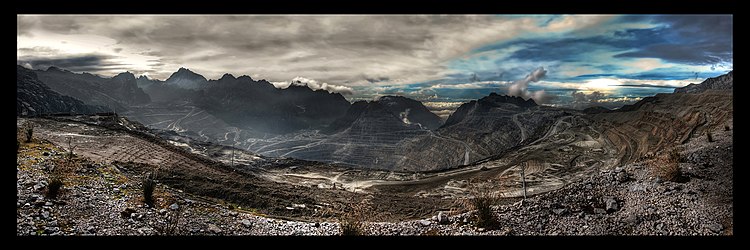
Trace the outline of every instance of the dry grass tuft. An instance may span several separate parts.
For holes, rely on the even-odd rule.
[[[655,176],[660,178],[666,181],[674,181],[680,178],[681,174],[679,166],[680,155],[676,148],[671,148],[663,151],[654,161],[654,172]]]
[[[372,206],[369,200],[365,199],[360,202],[351,204],[348,210],[340,219],[340,225],[341,235],[346,236],[352,236],[365,235],[366,233],[365,228],[367,224],[366,220],[371,213],[371,208]]]
[[[476,210],[476,211],[472,219],[477,227],[489,229],[495,229],[500,225],[499,220],[492,210],[492,205],[496,204],[499,199],[498,195],[492,191],[490,187],[485,184],[480,183],[474,184],[471,190],[472,197],[467,199],[462,202],[465,206],[472,210]]]

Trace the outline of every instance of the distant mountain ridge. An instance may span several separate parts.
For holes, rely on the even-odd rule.
[[[501,107],[508,103],[522,108],[528,108],[537,106],[536,102],[532,99],[525,100],[521,97],[517,97],[504,95],[499,95],[494,92],[487,96],[475,101],[473,100],[467,103],[462,104],[455,112],[450,115],[442,127],[448,127],[456,124],[462,121],[472,113],[485,112],[495,107]]]
[[[76,98],[90,105],[96,105],[108,107],[114,110],[126,110],[128,106],[145,104],[151,101],[149,95],[145,93],[142,89],[138,87],[137,81],[133,74],[128,72],[121,73],[111,78],[106,78],[87,73],[78,74],[52,66],[46,70],[34,70],[39,80],[56,92]]]
[[[325,132],[330,133],[341,131],[350,127],[368,123],[380,123],[381,125],[377,127],[368,126],[373,133],[380,132],[389,132],[380,130],[425,129],[436,129],[443,123],[438,116],[428,110],[421,102],[408,98],[400,96],[383,96],[373,101],[358,101],[351,105],[346,115],[335,120]],[[385,121],[388,125],[381,124]]]
[[[36,73],[19,65],[17,68],[17,83],[16,87],[17,109],[17,116],[30,116],[61,113],[80,114],[88,114],[109,111],[106,107],[87,105],[84,102],[69,96],[59,94],[51,89],[39,80]]]
[[[217,80],[209,80],[203,88],[198,89],[193,103],[199,107],[235,126],[253,129],[259,131],[278,134],[291,132],[302,129],[310,129],[323,128],[339,117],[343,116],[351,104],[340,93],[330,93],[324,90],[313,90],[305,86],[291,86],[285,89],[279,89],[266,80],[254,80],[248,76],[235,77],[230,74],[226,74]]]

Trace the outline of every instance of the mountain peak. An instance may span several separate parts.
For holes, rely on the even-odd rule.
[[[236,79],[238,79],[233,76],[233,75],[229,73],[225,73],[219,80],[223,80]]]
[[[135,80],[135,76],[131,72],[127,71],[125,72],[120,73],[113,77],[114,78],[120,78],[131,79]]]
[[[71,72],[69,71],[55,66],[51,66],[49,67],[48,67],[46,71],[53,72]]]
[[[250,81],[254,81],[250,76],[246,75],[241,75],[243,76],[237,77],[238,80],[245,79],[249,80]]]
[[[207,82],[207,79],[203,76],[183,67],[181,67],[166,80],[165,83],[177,86],[183,88],[193,89],[197,89],[201,84]]]

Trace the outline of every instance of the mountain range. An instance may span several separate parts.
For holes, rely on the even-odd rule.
[[[18,116],[29,116],[51,113],[88,113],[114,110],[153,128],[171,130],[197,140],[235,146],[268,156],[341,163],[361,167],[405,171],[420,171],[450,168],[500,156],[516,148],[535,143],[568,126],[595,126],[590,117],[614,117],[606,114],[639,110],[660,99],[656,97],[648,97],[636,103],[614,110],[593,107],[582,111],[538,105],[531,99],[494,94],[463,104],[444,121],[428,110],[421,102],[400,96],[383,96],[371,101],[348,102],[341,94],[311,89],[301,82],[292,82],[286,89],[279,89],[266,80],[257,80],[245,75],[237,77],[227,73],[217,80],[206,78],[185,68],[181,68],[164,81],[135,76],[127,72],[108,78],[85,73],[80,74],[53,67],[46,70],[31,70],[18,66],[17,89]],[[732,72],[726,75],[708,79],[702,83],[676,89],[674,93],[696,93],[712,89],[732,89]]]

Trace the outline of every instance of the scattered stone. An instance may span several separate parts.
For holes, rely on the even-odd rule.
[[[595,214],[606,214],[606,210],[601,208],[594,208],[594,210],[593,210]]]
[[[207,230],[211,233],[218,234],[222,232],[222,230],[217,226],[213,224],[208,224],[208,228]]]
[[[120,189],[118,188],[113,188],[113,192],[118,193],[116,192],[120,192]]]
[[[625,172],[624,171],[622,172],[617,173],[616,178],[617,181],[621,183],[626,182],[628,181],[629,177],[629,175]]]
[[[233,216],[234,217],[238,215],[238,212],[234,211],[230,211],[228,212],[229,216]]]
[[[179,205],[176,203],[174,203],[169,206],[169,207],[171,210],[175,210],[179,209]]]
[[[437,216],[437,220],[439,224],[445,224],[449,223],[449,220],[447,215],[442,211],[440,211]]]
[[[721,224],[717,223],[710,223],[703,226],[711,231],[711,232],[716,233],[721,233],[723,229],[723,227]]]
[[[162,209],[159,210],[159,214],[163,214],[162,215],[167,213],[167,209],[162,208]]]
[[[121,211],[121,213],[122,217],[126,218],[130,218],[132,214],[136,212],[135,209],[131,208],[126,208],[125,210]]]
[[[553,209],[552,212],[557,215],[562,215],[566,213],[567,211],[567,209],[565,208],[559,208],[557,209]]]
[[[428,226],[431,225],[431,222],[428,220],[419,220],[420,225],[424,226]]]
[[[250,220],[244,219],[239,222],[244,226],[250,228],[248,227],[252,227],[252,222],[248,221]]]
[[[617,211],[619,208],[616,200],[615,199],[610,197],[605,199],[606,211],[611,213]]]
[[[635,183],[631,186],[630,190],[634,192],[646,192],[647,190],[647,188],[642,184]]]

